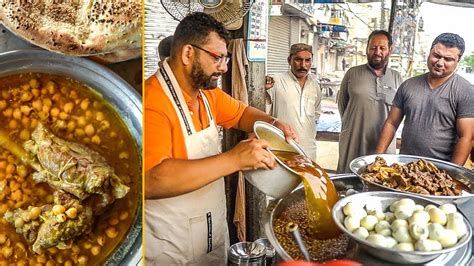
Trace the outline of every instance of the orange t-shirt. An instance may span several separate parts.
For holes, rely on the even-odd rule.
[[[177,114],[170,100],[163,90],[163,89],[155,74],[145,82],[144,106],[144,131],[145,141],[144,145],[145,153],[145,172],[168,158],[187,159],[187,155],[184,138]],[[239,121],[246,107],[246,105],[228,95],[220,89],[204,90],[203,91],[209,103],[212,115],[217,124],[226,128],[230,128],[236,125]],[[199,131],[210,126],[203,101],[199,95],[199,106],[200,114],[193,113],[192,118],[195,129]],[[190,96],[183,91],[182,93],[190,111]]]

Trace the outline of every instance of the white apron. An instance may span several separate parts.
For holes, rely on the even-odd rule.
[[[229,245],[229,240],[226,216],[226,204],[224,184],[223,177],[195,191],[171,198],[145,201],[145,265],[227,265],[227,249]],[[209,104],[204,94],[200,92],[203,99],[210,124],[208,128],[196,132],[187,106],[178,84],[166,61],[157,75],[162,86],[176,110],[185,139],[188,159],[199,159],[219,154],[219,143],[217,127],[211,114]]]

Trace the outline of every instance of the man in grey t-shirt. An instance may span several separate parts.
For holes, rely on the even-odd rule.
[[[460,36],[450,33],[443,33],[433,41],[427,62],[429,71],[428,73],[409,79],[402,84],[396,93],[390,113],[385,123],[376,149],[376,153],[384,153],[401,121],[405,117],[400,153],[416,155],[434,158],[452,162],[463,166],[469,155],[472,145],[474,122],[474,88],[468,81],[454,73],[464,51],[464,41]]]

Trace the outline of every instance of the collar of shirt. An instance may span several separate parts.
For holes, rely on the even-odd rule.
[[[299,81],[298,80],[291,70],[287,70],[289,71],[287,72],[290,78],[295,81],[298,85],[300,88],[299,83]],[[307,86],[311,81],[312,83],[311,74],[312,73],[308,73],[306,79],[304,86]]]
[[[376,70],[372,68],[369,64],[370,63],[366,63],[367,68],[377,77],[378,77],[375,71]],[[384,76],[386,73],[386,69],[387,71],[388,64],[386,64],[383,70],[383,74],[380,76]]]

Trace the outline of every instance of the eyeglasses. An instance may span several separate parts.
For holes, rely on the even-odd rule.
[[[221,65],[224,61],[226,65],[230,60],[230,56],[227,55],[227,56],[222,55],[222,56],[216,54],[212,52],[198,46],[193,44],[189,44],[193,47],[203,51],[207,53],[215,59],[215,63],[216,63],[219,65]]]

